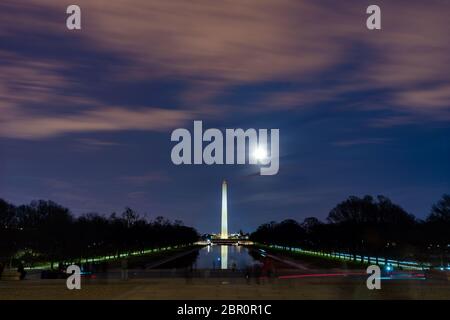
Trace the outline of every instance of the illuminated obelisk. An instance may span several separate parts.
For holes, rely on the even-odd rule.
[[[224,179],[222,186],[222,202],[221,221],[221,239],[228,239],[228,235],[227,206],[227,184],[225,180]]]

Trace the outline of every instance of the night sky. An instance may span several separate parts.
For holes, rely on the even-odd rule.
[[[450,192],[450,1],[375,1],[382,8],[382,30],[370,31],[366,27],[368,1],[232,0],[110,0],[76,0],[82,11],[82,31],[69,31],[66,27],[66,7],[73,2],[54,0],[0,0],[0,197],[15,204],[27,203],[34,199],[50,199],[70,208],[74,214],[122,212],[126,205],[151,218],[161,215],[194,226],[201,232],[219,232],[220,217],[221,181],[226,178],[229,188],[229,231],[252,231],[261,223],[289,218],[300,220],[310,215],[324,220],[331,208],[350,195],[384,194],[418,217],[424,218],[442,194]],[[260,176],[258,166],[174,166],[170,160],[172,130],[182,127],[193,130],[193,120],[202,120],[205,128],[280,128],[280,171],[276,176]]]

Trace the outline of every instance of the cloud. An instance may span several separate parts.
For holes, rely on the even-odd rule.
[[[74,94],[80,83],[63,74],[72,67],[59,61],[42,59],[28,61],[22,56],[0,51],[1,62],[0,69],[0,119],[0,136],[12,138],[31,139],[41,139],[69,133],[108,131],[139,130],[160,131],[176,127],[192,117],[191,111],[185,110],[166,109],[157,107],[106,106],[101,102],[91,97]]]
[[[404,125],[411,125],[421,121],[424,123],[426,122],[426,118],[419,119],[412,115],[389,115],[391,116],[387,116],[379,117],[375,118],[370,121],[370,125],[373,127],[377,128],[384,128],[397,126]]]
[[[80,139],[75,139],[76,143],[74,147],[75,152],[76,151],[83,152],[90,152],[94,151],[95,152],[105,148],[117,147],[118,146],[123,146],[123,144],[118,142],[105,140],[94,138],[78,138]]]
[[[86,145],[92,147],[101,147],[116,146],[120,145],[120,143],[111,141],[108,141],[90,138],[84,138],[82,139],[77,139],[78,142],[84,145]]]
[[[205,116],[223,116],[226,106],[216,100],[233,93],[234,89],[276,82],[290,83],[281,90],[272,89],[263,96],[258,107],[252,104],[243,112],[283,112],[302,111],[304,107],[327,101],[335,101],[351,93],[364,93],[368,90],[377,90],[384,96],[377,108],[385,115],[374,115],[369,124],[395,125],[449,120],[450,80],[450,51],[448,14],[450,3],[445,1],[379,1],[382,9],[382,31],[368,31],[365,26],[367,1],[350,1],[344,8],[331,1],[267,0],[234,1],[182,0],[118,0],[110,2],[99,0],[79,0],[77,4],[82,8],[82,31],[77,33],[68,32],[62,22],[66,6],[57,0],[28,0],[27,6],[8,1],[3,3],[0,12],[1,35],[7,38],[25,34],[36,41],[49,35],[62,37],[92,51],[106,53],[120,58],[124,62],[109,66],[107,78],[117,83],[141,80],[175,80],[183,82],[184,90],[175,93],[181,106],[179,110],[142,108],[131,110],[128,106],[110,107],[103,101],[96,101],[81,84],[81,80],[66,71],[80,68],[61,59],[20,57],[14,50],[0,53],[0,58],[9,62],[0,64],[0,105],[3,136],[18,138],[45,138],[70,132],[128,130],[161,130],[187,119],[195,113]],[[43,116],[34,105],[53,105],[55,101],[63,101],[72,114],[63,114],[57,109]],[[91,109],[73,110],[75,104],[82,104]],[[25,23],[13,23],[20,17]]]
[[[155,171],[155,172],[146,173],[141,175],[133,175],[123,176],[118,179],[125,182],[126,182],[130,184],[141,186],[149,183],[156,182],[166,182],[170,180],[169,176],[163,172],[159,171]]]
[[[83,12],[89,13],[89,19],[84,20],[82,35],[84,40],[97,49],[115,53],[127,59],[128,63],[124,66],[119,66],[115,76],[128,79],[133,78],[175,78],[189,82],[188,90],[180,97],[199,104],[227,90],[232,86],[284,79],[292,77],[310,76],[336,64],[343,58],[344,48],[330,31],[315,23],[318,16],[328,21],[334,21],[338,18],[334,10],[324,10],[312,1],[273,0],[253,0],[242,2],[227,0],[211,2],[203,0],[191,1],[178,0],[166,1],[162,0],[150,1],[138,0],[106,2],[79,0]],[[41,6],[46,3],[53,10],[61,10],[61,4],[55,0],[34,1]],[[333,30],[341,35],[348,30],[348,24],[337,24]]]
[[[439,85],[435,85],[429,88],[424,88],[410,89],[402,91],[396,94],[395,98],[399,104],[407,106],[410,108],[417,108],[418,113],[427,107],[426,111],[432,112],[439,111],[445,109],[450,112],[449,108],[450,104],[450,82],[449,84]]]
[[[147,192],[143,192],[137,191],[139,192],[133,192],[127,193],[127,197],[132,200],[143,199],[148,199],[149,195],[149,193]]]
[[[73,184],[63,180],[54,178],[44,178],[43,180],[42,178],[42,183],[45,187],[50,189],[53,190],[60,190],[58,191],[65,190],[70,190],[74,188]]]
[[[262,203],[266,204],[275,203],[282,203],[285,205],[294,205],[292,206],[305,205],[314,202],[319,201],[330,194],[334,194],[336,190],[323,190],[319,192],[313,190],[307,191],[299,189],[295,190],[285,190],[251,194],[242,199],[237,202],[238,204],[257,203]]]
[[[11,122],[4,123],[0,129],[0,135],[11,137],[31,139],[39,139],[67,133],[106,131],[141,130],[161,131],[176,127],[190,117],[190,113],[183,111],[162,109],[158,108],[141,108],[137,110],[132,110],[121,107],[104,107],[72,115],[38,116],[31,117],[27,116],[22,117],[18,116]]]
[[[294,91],[281,91],[264,95],[260,101],[254,106],[255,110],[258,109],[261,111],[271,112],[276,111],[289,111],[302,110],[308,107],[311,107],[318,103],[329,101],[336,101],[340,93],[344,92],[343,88],[334,87],[336,88],[303,90],[299,88]]]
[[[360,139],[344,140],[334,142],[333,145],[339,147],[348,147],[358,145],[378,144],[382,144],[387,142],[390,139],[380,138],[364,138]]]
[[[26,57],[0,50],[0,110],[9,111],[0,113],[0,120],[7,118],[18,109],[28,104],[38,103],[46,101],[48,102],[59,96],[58,90],[62,89],[68,85],[66,78],[61,73],[66,67],[62,64],[57,62],[40,59],[36,59],[32,61],[27,60]]]

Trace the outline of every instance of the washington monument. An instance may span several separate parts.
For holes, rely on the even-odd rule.
[[[222,203],[221,222],[221,239],[228,239],[228,235],[227,208],[227,182],[224,180],[222,184]]]

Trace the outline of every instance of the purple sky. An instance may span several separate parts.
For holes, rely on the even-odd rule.
[[[315,215],[323,220],[333,206],[350,195],[384,194],[418,217],[424,217],[442,194],[450,191],[450,33],[448,1],[376,1],[382,10],[382,31],[368,31],[365,24],[368,1],[232,0],[146,0],[76,0],[82,11],[82,31],[68,31],[65,24],[67,2],[54,0],[0,1],[0,197],[17,205],[36,199],[50,199],[68,207],[76,214],[122,212],[127,205],[152,218],[161,215],[195,226],[202,232],[219,231],[221,180],[229,180],[229,222],[231,231],[251,231],[261,223],[288,218],[299,219]],[[280,128],[280,170],[277,176],[259,176],[255,166],[175,166],[170,161],[170,132],[180,126],[192,130],[193,120],[202,120],[206,128]]]

